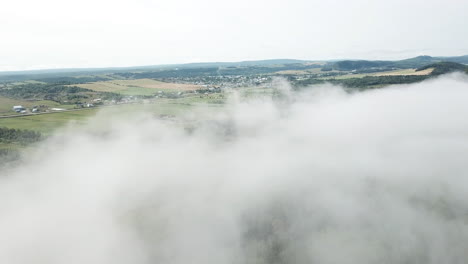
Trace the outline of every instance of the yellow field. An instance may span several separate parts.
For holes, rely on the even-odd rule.
[[[325,77],[319,79],[332,79],[330,78],[339,79],[361,78],[368,76],[398,76],[419,75],[428,75],[435,69],[433,68],[428,68],[428,69],[420,71],[416,71],[416,69],[408,69],[389,71],[371,73],[355,74],[347,74],[338,76],[330,77]]]
[[[196,90],[202,88],[201,86],[197,85],[186,84],[168,83],[154,80],[150,79],[137,79],[135,80],[116,80],[88,83],[75,85],[83,88],[90,89],[95,91],[108,92],[117,92],[126,93],[130,91],[140,91],[144,93],[156,92],[162,90],[185,91],[192,90]]]
[[[386,72],[382,72],[373,74],[373,76],[389,76],[408,75],[416,75],[420,76],[425,75],[429,75],[435,69],[433,68],[428,68],[428,69],[420,71],[416,71],[415,69],[409,69],[392,71]]]

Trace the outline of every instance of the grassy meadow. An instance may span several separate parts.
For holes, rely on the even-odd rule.
[[[181,115],[195,108],[204,107],[210,109],[224,103],[224,98],[219,94],[211,94],[209,95],[204,95],[185,97],[177,99],[158,99],[144,103],[124,104],[82,109],[74,111],[69,111],[57,112],[33,115],[4,118],[0,118],[0,127],[31,130],[38,131],[45,134],[50,134],[56,129],[64,126],[72,122],[77,124],[86,123],[86,120],[92,117],[101,111],[116,115],[125,115],[139,113],[149,113],[157,116],[159,115],[174,116]]]

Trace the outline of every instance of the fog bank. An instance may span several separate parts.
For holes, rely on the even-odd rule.
[[[282,101],[263,98],[247,101],[233,100],[209,118],[186,127],[180,123],[164,121],[146,114],[125,118],[110,117],[105,114],[98,115],[84,128],[71,128],[45,142],[17,168],[0,172],[0,263],[138,264],[155,263],[257,264],[266,263],[465,263],[468,258],[468,82],[466,75],[454,74],[421,83],[348,94],[341,88],[327,85],[291,92],[284,83],[277,83],[284,95]]]

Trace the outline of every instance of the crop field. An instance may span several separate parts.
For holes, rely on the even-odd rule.
[[[150,79],[137,79],[133,80],[115,80],[97,82],[75,85],[83,88],[90,89],[95,91],[108,92],[112,92],[119,93],[125,95],[153,95],[159,91],[187,91],[196,90],[202,88],[201,86],[188,84],[167,83]]]
[[[433,68],[427,68],[429,69],[418,71],[417,71],[414,69],[409,69],[399,70],[386,72],[376,73],[372,75],[374,76],[389,76],[408,75],[413,75],[417,76],[428,75],[435,69]]]

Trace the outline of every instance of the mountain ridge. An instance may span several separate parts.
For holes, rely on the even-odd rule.
[[[143,70],[148,71],[188,69],[201,68],[211,68],[242,67],[262,67],[284,65],[319,63],[337,70],[349,71],[373,68],[419,68],[428,64],[446,61],[459,63],[468,64],[468,55],[456,56],[445,56],[434,57],[426,55],[419,56],[400,60],[310,60],[286,59],[249,60],[234,62],[200,62],[176,64],[167,64],[139,66],[117,67],[74,68],[45,69],[18,71],[0,71],[0,76],[55,74],[60,74],[64,73],[77,75],[91,72],[106,73]]]

